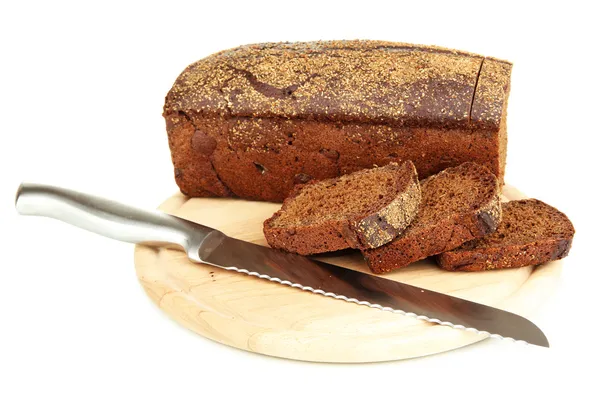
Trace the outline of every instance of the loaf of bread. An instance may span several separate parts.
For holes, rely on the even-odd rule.
[[[296,183],[330,178],[367,168],[410,160],[414,163],[421,179],[447,168],[471,161],[484,165],[503,182],[506,151],[506,108],[509,91],[511,64],[505,61],[437,47],[373,41],[332,41],[328,42],[286,43],[248,45],[217,53],[188,66],[177,79],[166,98],[164,111],[176,181],[183,193],[192,196],[227,196],[281,202]]]

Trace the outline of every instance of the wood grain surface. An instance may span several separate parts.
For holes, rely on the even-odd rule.
[[[164,311],[180,324],[203,336],[227,345],[262,354],[300,360],[323,362],[369,362],[395,360],[423,356],[454,349],[486,339],[483,335],[433,324],[408,317],[336,300],[245,275],[191,262],[181,250],[163,248],[154,248],[138,245],[135,250],[135,265],[138,277],[149,297]],[[537,267],[481,272],[450,272],[438,269],[433,261],[425,260],[384,276],[388,278],[500,308],[528,317],[554,291],[563,263],[558,261]],[[177,193],[159,206],[162,211],[216,228],[233,237],[267,246],[262,231],[262,222],[279,208],[279,204],[230,199],[189,198]],[[359,253],[324,258],[327,262],[369,272]],[[509,186],[504,186],[504,200],[525,198],[520,192]]]

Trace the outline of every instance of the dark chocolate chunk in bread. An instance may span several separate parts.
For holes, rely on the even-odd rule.
[[[336,178],[319,181],[312,181],[304,185],[297,185],[283,204],[282,208],[264,223],[264,234],[270,246],[288,251],[305,255],[334,251],[349,248],[371,248],[380,246],[392,240],[407,227],[417,214],[421,198],[421,194],[416,170],[411,161],[400,164],[392,163],[384,167],[363,170]]]
[[[575,231],[571,222],[563,213],[539,200],[529,199],[502,203],[502,221],[494,233],[479,239],[471,241],[454,250],[439,255],[435,258],[442,268],[452,271],[478,271],[529,266],[536,265],[550,261],[564,258],[569,252]]]
[[[406,266],[415,261],[453,249],[468,241],[481,237],[495,231],[501,217],[498,180],[490,171],[481,165],[468,162],[456,167],[449,168],[421,182],[422,200],[418,215],[407,229],[393,241],[378,248],[364,250],[363,254],[371,270],[376,273],[383,273]]]

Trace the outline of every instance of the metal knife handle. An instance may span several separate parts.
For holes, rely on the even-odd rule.
[[[180,218],[157,211],[146,211],[103,198],[62,188],[38,184],[22,183],[17,191],[15,205],[17,210],[20,214],[42,216],[54,218],[86,230],[117,240],[133,243],[139,243],[152,245],[175,244],[185,249],[191,259],[199,261],[198,252],[198,244],[209,234],[216,230]]]

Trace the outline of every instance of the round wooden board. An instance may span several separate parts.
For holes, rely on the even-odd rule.
[[[190,262],[184,252],[173,249],[139,246],[135,250],[135,264],[138,277],[146,292],[157,305],[174,319],[189,329],[215,341],[242,349],[268,355],[300,360],[326,362],[367,362],[396,360],[428,355],[454,349],[483,340],[486,336],[421,321],[417,319],[336,300],[241,274]],[[438,269],[432,261],[425,260],[385,276],[403,282],[511,311],[527,317],[554,291],[561,269],[561,261],[553,262],[538,267],[467,273],[454,273]],[[178,193],[159,206],[162,211],[216,228],[235,238],[266,245],[262,232],[262,222],[280,208],[279,204],[230,199],[189,198]],[[369,272],[359,253],[325,257],[324,261],[358,270]],[[506,185],[503,200],[524,198],[523,194]]]

